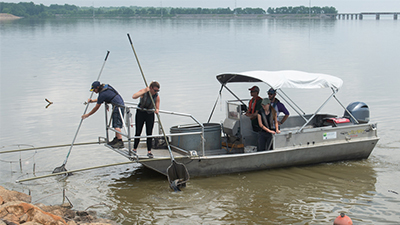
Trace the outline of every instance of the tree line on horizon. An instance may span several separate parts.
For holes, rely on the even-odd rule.
[[[8,13],[17,16],[28,18],[50,18],[59,16],[66,17],[125,17],[144,16],[172,17],[179,14],[234,14],[238,15],[253,14],[259,15],[266,14],[316,14],[337,13],[337,10],[333,7],[314,7],[310,8],[305,6],[293,7],[268,8],[266,12],[263,8],[236,8],[232,10],[229,8],[218,8],[214,9],[202,8],[190,8],[154,7],[139,7],[135,6],[125,7],[101,7],[97,8],[91,7],[79,7],[74,5],[64,4],[65,5],[52,4],[49,6],[44,6],[43,4],[37,5],[32,2],[8,3],[0,2],[0,13]]]

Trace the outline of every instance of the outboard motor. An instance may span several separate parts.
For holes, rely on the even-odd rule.
[[[359,123],[368,123],[369,121],[370,116],[369,109],[368,105],[363,102],[353,102],[349,104],[346,109],[357,119]],[[351,117],[347,111],[345,111],[343,117],[348,118],[350,119],[352,123],[356,123],[352,117]]]

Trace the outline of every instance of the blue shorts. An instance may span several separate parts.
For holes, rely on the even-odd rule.
[[[115,108],[112,114],[112,124],[113,128],[121,128],[123,127],[123,123],[120,113],[120,110],[123,116],[124,114],[124,110],[122,108],[116,107],[118,108]]]

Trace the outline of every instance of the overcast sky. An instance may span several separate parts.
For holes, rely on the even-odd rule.
[[[360,12],[400,12],[400,0],[32,0],[23,2],[33,2],[36,4],[43,4],[47,6],[51,4],[68,4],[80,6],[92,6],[96,7],[107,6],[142,6],[146,7],[150,6],[157,7],[181,7],[194,8],[198,7],[205,8],[217,8],[222,7],[224,8],[229,7],[232,9],[236,7],[240,7],[242,8],[247,7],[268,9],[268,7],[298,6],[302,5],[307,6],[311,5],[314,6],[334,6],[340,13],[351,12],[357,13]],[[2,1],[5,2],[10,2],[17,3],[22,1],[20,0]]]

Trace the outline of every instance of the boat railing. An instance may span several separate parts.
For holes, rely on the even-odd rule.
[[[203,155],[205,155],[204,130],[204,125],[197,120],[193,115],[185,113],[170,111],[163,110],[159,110],[159,113],[171,115],[181,117],[186,117],[192,119],[195,123],[201,127],[201,131],[197,131],[171,134],[166,132],[162,132],[162,127],[155,116],[155,122],[158,126],[159,134],[135,136],[131,130],[135,125],[133,116],[132,112],[137,109],[148,111],[154,111],[154,109],[145,109],[138,107],[138,103],[129,102],[125,102],[125,106],[118,106],[124,110],[119,110],[121,118],[124,118],[123,127],[120,132],[112,127],[112,118],[109,114],[113,112],[115,106],[113,106],[113,110],[108,110],[108,107],[105,107],[105,112],[106,134],[106,142],[109,142],[109,131],[113,131],[119,133],[124,137],[128,139],[128,150],[130,155],[132,155],[132,140],[139,138],[139,139],[146,138],[157,138],[164,137],[164,133],[166,137],[180,136],[191,135],[201,135],[202,144],[201,144]]]

